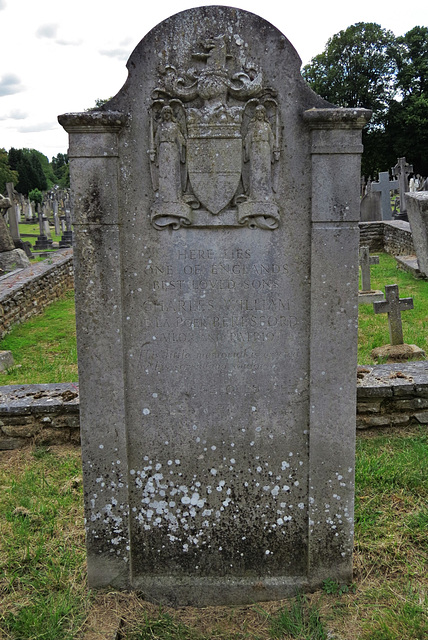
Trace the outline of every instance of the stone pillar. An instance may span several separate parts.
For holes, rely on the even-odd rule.
[[[338,580],[348,581],[352,579],[353,519],[356,401],[354,388],[357,362],[359,211],[360,158],[362,151],[361,132],[371,113],[363,109],[312,109],[304,113],[304,120],[312,131],[312,222],[310,392],[309,531],[309,572],[314,582],[329,578],[332,565],[336,565]],[[326,344],[335,346],[327,349]]]
[[[77,324],[82,437],[85,443],[84,477],[92,477],[92,465],[97,464],[100,476],[109,475],[108,486],[86,486],[86,490],[106,494],[106,510],[95,519],[87,511],[88,569],[89,582],[94,585],[118,584],[122,586],[128,582],[129,565],[124,560],[123,554],[119,557],[113,552],[100,557],[96,551],[97,539],[102,539],[106,519],[110,522],[120,539],[128,538],[127,484],[128,480],[123,373],[122,319],[122,284],[119,253],[118,150],[118,134],[124,123],[124,115],[113,113],[90,112],[81,114],[65,114],[58,119],[69,135],[70,176],[73,195],[74,232],[77,238],[74,250],[74,265],[79,277],[75,279],[76,319]],[[111,406],[109,425],[105,424],[104,406]],[[112,468],[109,458],[115,451],[115,463]],[[106,447],[98,439],[102,433]]]

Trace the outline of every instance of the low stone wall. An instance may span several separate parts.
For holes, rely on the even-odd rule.
[[[78,386],[72,383],[62,383],[60,384],[14,385],[0,387],[0,450],[15,449],[31,444],[46,445],[70,443],[80,445],[79,401]]]
[[[14,272],[0,279],[0,338],[4,337],[11,329],[15,325],[23,322],[32,316],[38,314],[49,304],[63,295],[67,291],[74,287],[73,256],[72,249],[66,249],[57,252],[44,261],[22,270]]]
[[[78,383],[31,385],[17,385],[0,387],[0,450],[14,449],[34,444],[47,446],[68,443],[79,445],[80,441]],[[412,424],[428,425],[428,361],[410,363],[359,367],[357,377],[357,406],[356,429],[366,429],[400,426],[408,426]]]
[[[378,251],[383,251],[392,255],[411,255],[415,253],[410,226],[409,222],[401,221],[377,221],[373,222],[359,222],[360,234],[360,244],[369,246],[371,254]]]
[[[428,425],[428,361],[419,361],[410,363],[369,366],[359,367],[357,377],[357,429],[399,426],[407,426],[413,423]]]

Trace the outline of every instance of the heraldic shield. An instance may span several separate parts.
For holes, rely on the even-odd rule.
[[[232,199],[238,188],[241,176],[242,158],[242,139],[239,125],[233,124],[223,125],[194,125],[188,127],[187,153],[188,173],[193,191],[198,199],[211,213],[215,215],[225,208]]]

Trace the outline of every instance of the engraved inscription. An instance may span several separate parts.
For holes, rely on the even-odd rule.
[[[140,355],[142,360],[159,374],[171,371],[170,357],[174,362],[174,370],[180,371],[183,365],[183,373],[189,363],[187,359],[192,358],[192,368],[208,369],[227,375],[245,370],[253,374],[262,368],[272,368],[272,359],[277,356],[273,348],[280,335],[289,336],[299,324],[298,315],[293,310],[293,303],[279,292],[283,290],[283,279],[288,277],[289,267],[286,261],[279,263],[268,261],[258,262],[248,248],[234,247],[229,249],[195,248],[177,249],[170,262],[155,262],[149,259],[145,269],[147,297],[141,303],[142,314],[143,346]],[[191,348],[200,337],[200,349],[190,356]],[[158,357],[158,349],[162,355]]]
[[[155,199],[151,211],[151,220],[154,227],[160,229],[193,226],[247,226],[274,230],[279,224],[279,208],[275,198],[278,180],[278,166],[280,155],[279,113],[274,90],[264,85],[261,71],[243,55],[242,38],[230,39],[221,34],[200,43],[200,51],[189,53],[189,60],[196,66],[185,69],[177,69],[170,63],[160,70],[159,83],[152,95],[148,151]]]

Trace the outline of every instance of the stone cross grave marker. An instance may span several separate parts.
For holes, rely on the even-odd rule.
[[[147,598],[179,604],[228,604],[276,598],[321,584],[324,579],[352,580],[356,358],[361,130],[370,115],[365,109],[337,109],[310,91],[300,75],[301,60],[286,37],[259,16],[231,7],[207,6],[182,12],[157,25],[140,43],[129,58],[127,86],[99,110],[59,116],[59,121],[68,132],[71,181],[74,189],[73,222],[83,467],[86,498],[88,572],[90,587],[111,585],[141,590]]]
[[[396,165],[392,168],[392,172],[393,176],[397,179],[399,184],[400,206],[400,217],[404,217],[407,218],[407,208],[405,194],[408,190],[408,177],[413,171],[413,166],[406,162],[405,156],[398,159],[398,160]]]
[[[398,285],[385,285],[385,300],[383,301],[373,303],[375,314],[386,313],[388,314],[390,341],[390,345],[399,345],[404,344],[401,314],[402,311],[414,309],[413,298],[399,298],[399,292]]]
[[[369,246],[361,246],[359,253],[359,263],[361,270],[361,290],[364,292],[370,292],[371,288],[370,265],[375,264],[379,264],[379,256],[370,256],[369,250]]]
[[[45,224],[46,218],[42,212],[42,207],[38,202],[36,209],[38,214],[39,228],[39,235],[35,243],[34,248],[37,250],[42,249],[40,250],[48,249],[52,242],[46,235],[46,228]]]
[[[379,172],[379,182],[371,182],[371,189],[375,192],[379,191],[381,194],[381,204],[382,220],[392,220],[391,197],[391,191],[398,188],[399,184],[398,180],[389,180],[389,172]]]
[[[370,304],[376,301],[380,301],[384,299],[382,291],[378,290],[371,290],[370,273],[370,265],[375,264],[379,264],[379,256],[370,256],[369,250],[369,246],[361,246],[359,253],[359,263],[361,270],[361,289],[358,295],[358,304]]]

